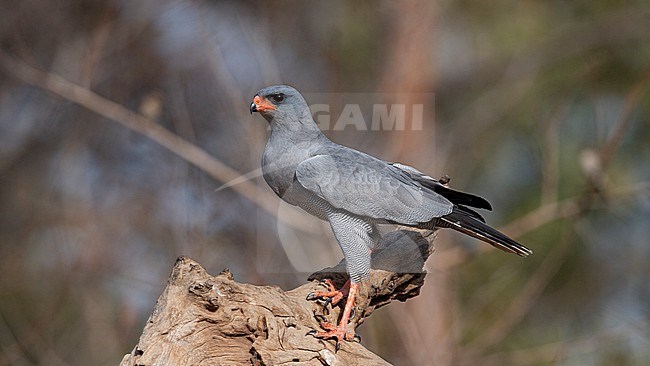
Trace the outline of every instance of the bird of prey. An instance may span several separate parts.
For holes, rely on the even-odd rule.
[[[315,337],[326,339],[336,338],[337,346],[344,340],[351,340],[355,337],[346,330],[360,282],[368,277],[370,270],[371,252],[379,242],[377,224],[388,223],[424,229],[451,228],[490,244],[501,250],[524,257],[530,255],[532,251],[486,224],[481,216],[469,207],[491,210],[491,205],[481,197],[453,190],[414,168],[406,165],[387,162],[351,148],[334,143],[325,136],[315,123],[305,100],[297,90],[290,86],[278,85],[261,89],[256,93],[250,106],[250,112],[260,113],[270,123],[270,135],[263,154],[262,169],[264,178],[273,191],[282,199],[329,223],[345,257],[349,281],[338,291],[330,281],[326,282],[330,290],[311,293],[308,299],[322,298],[334,305],[347,296],[344,310],[338,325],[322,323],[324,331],[312,332]]]

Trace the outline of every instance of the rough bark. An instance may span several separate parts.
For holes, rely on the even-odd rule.
[[[388,365],[388,363],[356,342],[345,342],[336,353],[334,341],[320,340],[306,334],[313,329],[319,329],[319,318],[336,324],[344,302],[332,309],[324,309],[322,303],[306,300],[307,293],[324,289],[318,280],[329,278],[340,287],[347,279],[344,262],[311,275],[308,283],[289,291],[284,291],[276,286],[258,286],[236,282],[227,269],[212,277],[196,262],[186,257],[180,257],[174,266],[165,289],[159,298],[138,343],[130,354],[125,355],[120,365],[280,365],[284,364],[307,365]],[[433,234],[402,229],[386,234],[383,239],[385,248],[373,254],[373,268],[369,279],[363,283],[355,303],[355,311],[350,326],[356,329],[374,310],[395,300],[404,301],[419,294],[425,276],[424,263],[433,250]]]

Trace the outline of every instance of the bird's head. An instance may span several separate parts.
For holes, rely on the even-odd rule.
[[[256,93],[250,106],[250,113],[257,112],[261,114],[270,124],[274,119],[285,123],[307,117],[311,118],[308,106],[301,94],[293,87],[285,85],[278,85],[264,88],[260,90]]]

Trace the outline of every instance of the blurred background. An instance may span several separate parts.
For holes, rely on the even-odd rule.
[[[251,98],[258,89],[276,83],[292,84],[308,96],[377,95],[384,93],[425,101],[423,129],[381,130],[350,128],[324,131],[330,138],[388,160],[406,162],[435,177],[450,174],[452,187],[487,197],[496,209],[485,218],[535,251],[526,261],[453,233],[440,233],[434,255],[428,260],[426,284],[419,297],[380,309],[359,330],[365,346],[396,365],[640,365],[650,363],[650,120],[650,6],[647,1],[326,1],[177,1],[1,0],[0,5],[0,339],[0,365],[115,365],[133,348],[179,254],[192,257],[214,275],[228,266],[240,282],[296,287],[322,265],[333,265],[342,257],[326,225],[280,203],[257,173],[268,127],[261,117],[247,114]],[[250,180],[218,191],[224,183],[251,171]],[[329,112],[335,117],[343,106],[333,103]]]

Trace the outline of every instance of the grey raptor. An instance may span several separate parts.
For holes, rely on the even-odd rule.
[[[490,244],[501,250],[524,257],[530,255],[532,251],[486,224],[481,216],[470,207],[491,210],[491,205],[481,197],[453,190],[410,166],[386,162],[364,153],[335,143],[328,139],[315,124],[305,99],[295,88],[284,85],[266,87],[257,92],[250,107],[250,113],[259,112],[270,123],[270,135],[263,154],[262,165],[264,179],[276,194],[285,201],[329,222],[346,260],[346,269],[350,278],[341,290],[336,290],[329,280],[329,290],[310,294],[309,299],[324,298],[334,305],[347,295],[345,307],[338,326],[322,322],[323,331],[311,333],[318,338],[335,338],[338,346],[342,340],[351,340],[354,336],[346,331],[359,283],[369,276],[372,250],[377,248],[379,237],[377,225],[382,223],[402,225],[424,229],[451,228]]]

